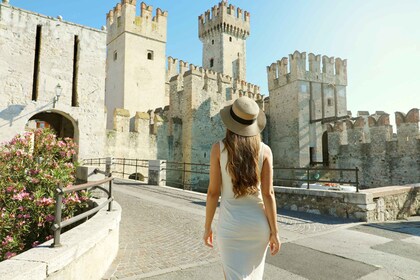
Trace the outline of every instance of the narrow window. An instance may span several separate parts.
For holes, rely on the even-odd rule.
[[[332,99],[330,98],[327,99],[327,104],[328,106],[332,106],[333,104]]]
[[[212,57],[210,60],[210,67],[213,67],[214,65],[214,60]]]
[[[232,37],[229,37],[229,41],[232,42]]]
[[[73,72],[72,91],[72,105],[73,107],[77,107],[79,106],[78,101],[78,87],[77,89],[78,81],[79,59],[80,43],[79,37],[76,35],[74,38],[74,49],[73,68]]]
[[[114,51],[113,57],[114,61],[116,61],[118,57],[118,55],[117,51]]]
[[[212,40],[212,45],[214,45],[214,40]]]
[[[120,15],[117,19],[117,27],[120,27],[121,25],[121,17]]]
[[[147,59],[149,60],[153,60],[154,58],[154,57],[153,53],[154,55],[153,51],[149,50],[147,53]]]
[[[41,46],[42,26],[43,25],[37,25],[36,34],[35,52],[34,65],[33,82],[32,95],[32,99],[33,101],[37,101],[38,97],[39,85],[39,78],[40,62]]]

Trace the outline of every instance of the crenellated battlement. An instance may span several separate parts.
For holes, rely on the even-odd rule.
[[[267,67],[267,71],[269,87],[270,90],[287,84],[293,81],[298,80],[312,81],[317,82],[326,83],[334,85],[347,85],[347,60],[332,57],[317,55],[310,53],[307,57],[306,52],[301,52],[295,51],[294,53],[289,55],[289,58],[285,57]]]
[[[359,176],[361,186],[373,187],[384,186],[396,184],[405,184],[418,182],[420,172],[418,162],[420,152],[419,109],[412,109],[406,114],[399,112],[395,113],[397,128],[397,133],[393,134],[392,126],[390,125],[389,114],[379,111],[372,115],[365,114],[368,112],[359,112],[359,116],[353,119],[337,122],[333,125],[327,125],[328,137],[328,147],[330,168],[353,168],[358,167],[360,171]]]
[[[156,135],[156,129],[161,125],[165,123],[168,118],[169,110],[169,106],[165,106],[164,108],[157,108],[153,110],[149,110],[148,112],[136,112],[133,118],[128,110],[119,108],[115,108],[114,112],[113,129],[118,132],[131,133],[143,133],[147,132],[151,135]],[[132,118],[134,119],[134,127],[130,125]]]
[[[120,34],[126,31],[160,41],[166,42],[167,26],[167,19],[168,13],[163,11],[159,8],[156,9],[155,15],[153,15],[153,7],[142,2],[140,6],[140,15],[136,16],[136,0],[123,0],[119,3],[111,10],[107,14],[108,43],[115,39]]]
[[[199,38],[202,40],[209,36],[212,36],[216,33],[224,32],[240,38],[244,39],[248,37],[250,33],[250,13],[239,8],[235,8],[232,4],[228,5],[226,1],[223,1],[216,5],[210,10],[208,10],[203,14],[199,16]]]
[[[167,70],[167,79],[171,86],[172,90],[179,92],[183,90],[188,86],[192,86],[190,80],[194,77],[194,81],[196,84],[198,90],[202,90],[206,92],[212,93],[216,92],[220,95],[226,96],[224,101],[232,100],[245,95],[256,100],[261,100],[263,97],[260,92],[260,87],[242,80],[237,80],[228,75],[204,68],[172,57],[168,57]],[[226,91],[230,92],[227,97]]]
[[[339,145],[353,145],[366,144],[374,142],[383,141],[393,142],[403,140],[405,143],[411,139],[420,141],[419,119],[419,109],[412,109],[406,114],[396,111],[395,116],[397,131],[395,137],[392,132],[392,126],[390,123],[390,115],[383,112],[377,112],[371,115],[367,115],[361,114],[355,118],[336,122],[333,124],[327,124],[327,131],[334,135],[333,139],[341,139]],[[355,138],[351,139],[353,135],[358,135],[360,138]]]

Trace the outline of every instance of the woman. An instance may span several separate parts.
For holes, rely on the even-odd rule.
[[[227,130],[225,139],[213,145],[210,157],[210,181],[207,195],[205,229],[203,237],[205,245],[213,248],[213,234],[211,226],[220,194],[221,198],[219,217],[217,228],[217,241],[219,248],[226,279],[262,279],[264,269],[265,257],[268,243],[273,256],[280,248],[276,218],[276,206],[272,178],[272,154],[270,148],[260,141],[260,132],[264,129],[266,122],[266,117],[255,101],[247,97],[240,97],[231,105],[226,107],[219,112]]]

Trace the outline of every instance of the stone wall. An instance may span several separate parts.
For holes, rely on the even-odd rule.
[[[171,152],[168,143],[168,124],[167,117],[169,108],[167,106],[165,109],[159,108],[154,111],[144,112],[136,112],[134,119],[134,126],[131,130],[130,122],[132,113],[124,109],[116,109],[114,112],[114,129],[106,131],[106,135],[105,156],[117,158],[136,159],[156,159],[167,160]],[[127,171],[133,173],[135,169],[131,168],[133,172]],[[144,176],[147,172],[143,174]]]
[[[396,112],[397,130],[397,134],[393,135],[388,114],[378,114],[367,116],[360,116],[354,119],[335,123],[334,126],[328,124],[328,142],[331,168],[353,168],[358,167],[360,170],[360,185],[366,187],[374,187],[396,185],[401,185],[420,182],[420,141],[419,118],[419,109],[412,109],[406,114]]]
[[[171,148],[169,154],[169,160],[178,162],[209,163],[209,158],[212,144],[224,138],[226,130],[221,120],[219,113],[222,108],[241,96],[245,95],[257,101],[263,107],[263,99],[260,93],[258,86],[242,81],[234,80],[229,76],[211,71],[172,58],[168,58],[168,77],[171,77],[169,82],[170,88],[170,105],[168,117],[169,127],[168,133],[170,141],[168,144]],[[187,172],[186,182],[194,187],[207,187],[208,180],[207,176],[195,175],[190,177],[191,173]],[[166,175],[170,178],[170,172]]]
[[[202,62],[203,68],[208,69],[231,76],[235,79],[242,80],[246,80],[246,40],[250,33],[250,13],[239,8],[235,8],[232,4],[228,5],[227,2],[220,2],[219,4],[212,7],[211,12],[209,10],[200,16],[198,21],[199,37],[203,44],[203,58]]]
[[[27,124],[31,118],[39,113],[50,114],[64,119],[74,127],[74,138],[79,147],[78,158],[95,157],[102,157],[105,140],[105,112],[104,108],[105,88],[105,73],[106,35],[104,31],[94,29],[19,9],[6,4],[0,4],[0,142],[10,140],[14,135],[24,132]],[[37,98],[33,97],[35,49],[37,29],[40,29],[39,35],[40,43]],[[76,79],[73,75],[75,51],[75,44],[79,46],[78,61]],[[56,95],[56,88],[59,83],[63,91],[58,100],[54,99]],[[71,101],[74,86],[77,86],[77,104]]]
[[[123,1],[117,4],[107,15],[107,41],[108,55],[107,59],[106,106],[111,115],[108,115],[107,125],[108,129],[112,129],[112,113],[115,108],[123,108],[130,111],[132,119],[137,111],[145,112],[159,107],[163,107],[169,104],[169,100],[165,90],[166,72],[165,74],[166,55],[167,13],[158,8],[154,14],[152,6],[148,6],[144,2],[140,4],[140,14],[137,16],[135,0]]]
[[[339,118],[347,115],[346,93],[347,79],[347,61],[339,58],[330,57],[311,54],[307,57],[306,53],[295,51],[289,58],[285,57],[267,67],[268,82],[270,97],[270,104],[268,112],[269,118],[269,144],[272,149],[274,158],[274,165],[281,167],[303,167],[308,165],[312,162],[320,162],[324,161],[322,138],[327,128],[322,123],[329,119]]]
[[[415,185],[411,186],[405,186],[385,187],[366,190],[363,190],[358,193],[353,193],[333,191],[311,190],[295,188],[279,187],[275,187],[275,191],[277,206],[288,210],[326,215],[369,222],[381,222],[400,219],[415,215],[420,215],[420,185]]]

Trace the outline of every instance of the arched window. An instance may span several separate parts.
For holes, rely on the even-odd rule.
[[[214,65],[214,60],[212,57],[210,60],[210,67],[213,67]]]
[[[212,45],[214,45],[214,40],[212,40]]]
[[[147,53],[147,59],[149,60],[153,60],[154,58],[153,51],[149,50]]]
[[[232,42],[232,37],[229,37],[229,41]]]

